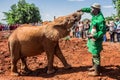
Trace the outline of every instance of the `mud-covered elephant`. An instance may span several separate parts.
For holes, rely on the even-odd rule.
[[[69,68],[71,67],[67,62],[60,49],[58,42],[59,39],[64,37],[68,35],[70,31],[69,30],[75,22],[76,21],[80,20],[81,16],[82,13],[78,12],[76,12],[74,13],[66,16],[62,16],[57,18],[53,21],[41,26],[31,26],[23,25],[22,27],[18,27],[10,36],[8,40],[9,52],[10,50],[11,56],[11,75],[19,75],[18,71],[17,70],[17,65],[16,65],[19,59],[21,59],[22,62],[25,67],[24,70],[28,70],[26,62],[26,57],[28,57],[38,55],[42,53],[42,52],[46,52],[48,61],[48,68],[47,73],[50,74],[55,72],[54,68],[53,67],[54,55],[56,55],[62,62],[65,68]]]

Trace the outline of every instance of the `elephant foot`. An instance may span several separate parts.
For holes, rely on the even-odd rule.
[[[31,73],[32,73],[32,71],[28,69],[29,70],[24,70],[22,73],[22,74],[27,75]]]
[[[50,74],[55,73],[55,70],[53,69],[51,70],[47,70],[47,74]]]
[[[19,76],[19,73],[13,72],[11,72],[11,75],[14,76]]]
[[[70,66],[69,64],[64,67],[66,69],[70,69],[71,68],[71,64]]]
[[[32,72],[31,71],[29,68],[25,68],[24,71],[28,72]]]

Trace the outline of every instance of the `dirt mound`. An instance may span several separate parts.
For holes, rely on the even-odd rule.
[[[16,77],[10,76],[10,56],[7,44],[7,39],[4,37],[2,37],[0,36],[0,80],[120,80],[120,43],[116,43],[104,42],[103,44],[103,48],[104,48],[102,52],[101,53],[101,64],[103,67],[101,71],[102,72],[101,76],[96,77],[92,77],[88,76],[88,72],[87,68],[91,67],[92,62],[91,61],[92,56],[91,55],[88,51],[87,53],[86,40],[74,38],[69,41],[66,41],[62,39],[59,42],[61,49],[65,57],[68,62],[68,63],[72,65],[72,69],[66,70],[64,69],[62,64],[57,57],[55,57],[54,64],[54,65],[56,69],[56,73],[50,75],[46,74],[46,69],[47,61],[46,54],[44,53],[41,55],[36,56],[27,58],[27,62],[28,66],[32,71],[31,72],[27,74],[23,74],[21,69],[19,71],[22,75],[23,76]],[[1,32],[0,31],[0,35],[3,35]],[[18,66],[18,68],[20,64],[21,65],[19,62]]]

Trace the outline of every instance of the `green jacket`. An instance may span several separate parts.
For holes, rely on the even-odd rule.
[[[90,40],[92,39],[88,39],[87,45],[88,49],[88,51],[92,53],[94,55],[99,54],[103,48],[102,49],[103,36],[106,32],[105,21],[103,14],[101,12],[97,15],[93,15],[91,12],[91,8],[83,8],[81,9],[83,13],[84,12],[91,13],[92,17],[90,25],[90,28],[88,32],[90,33],[92,28],[95,27],[96,27],[97,32],[95,33],[93,37],[97,40],[95,41]]]

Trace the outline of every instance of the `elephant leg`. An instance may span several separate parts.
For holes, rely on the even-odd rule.
[[[11,75],[18,76],[19,75],[17,69],[17,63],[19,59],[18,57],[12,57],[11,60]]]
[[[59,45],[58,43],[55,49],[55,54],[62,62],[65,68],[66,69],[72,68],[70,67],[72,66],[68,64],[64,56],[63,55],[61,50],[60,49]]]
[[[47,74],[50,74],[55,72],[55,70],[53,64],[54,60],[55,48],[58,42],[57,40],[57,42],[53,41],[50,40],[46,38],[43,43],[44,45],[43,44],[44,48],[45,52],[46,52],[48,61],[48,66],[47,64],[48,67]]]
[[[47,74],[50,74],[55,72],[55,71],[53,66],[54,56],[53,52],[46,52],[48,61],[48,67]]]
[[[21,57],[22,64],[21,69],[22,69],[27,72],[28,72],[32,71],[27,67],[26,58],[28,57]]]
[[[19,51],[20,47],[19,49],[18,45],[16,45],[16,43],[11,44],[13,43],[9,44],[9,48],[11,55],[11,75],[18,76],[19,75],[17,69],[17,63],[20,58],[20,51],[19,53],[20,49]]]

